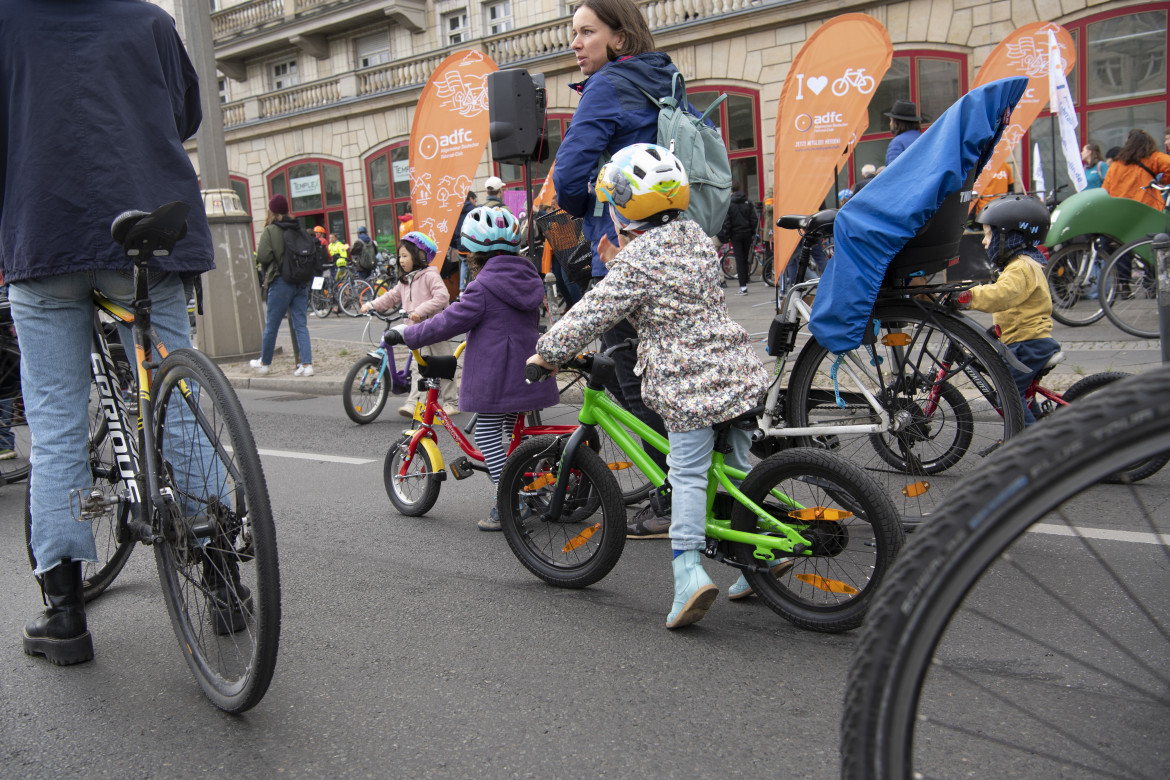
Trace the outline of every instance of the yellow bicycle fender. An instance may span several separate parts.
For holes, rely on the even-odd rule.
[[[419,446],[426,450],[430,460],[433,471],[438,472],[444,470],[444,461],[438,446],[432,439],[423,437],[419,442]],[[407,432],[412,434],[414,432]]]

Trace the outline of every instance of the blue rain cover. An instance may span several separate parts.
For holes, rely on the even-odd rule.
[[[984,165],[1005,126],[1004,117],[1019,101],[1028,85],[1028,78],[1017,77],[994,81],[970,91],[945,111],[937,121],[888,167],[848,201],[837,214],[834,225],[835,253],[820,281],[809,326],[813,336],[831,352],[840,353],[859,347],[889,262],[938,209],[947,196],[961,189],[972,169]]]

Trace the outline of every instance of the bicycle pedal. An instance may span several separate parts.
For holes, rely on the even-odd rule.
[[[78,488],[70,491],[70,512],[74,520],[78,522],[87,522],[95,520],[107,514],[112,514],[112,509],[118,502],[117,494],[113,492],[113,487],[95,487]]]
[[[448,470],[452,473],[456,480],[461,480],[469,477],[473,475],[474,471],[472,464],[466,456],[461,457],[447,464]]]
[[[672,489],[668,481],[662,486],[651,491],[649,495],[649,501],[655,512],[660,517],[667,516],[671,513],[672,497]]]

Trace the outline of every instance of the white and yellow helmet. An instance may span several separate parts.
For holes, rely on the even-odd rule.
[[[639,143],[620,149],[601,170],[596,181],[595,191],[599,200],[610,203],[625,223],[667,223],[689,206],[690,186],[686,172],[678,158],[666,148],[654,144]]]

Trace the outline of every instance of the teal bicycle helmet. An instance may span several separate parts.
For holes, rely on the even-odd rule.
[[[437,252],[437,245],[431,237],[424,233],[416,231],[412,231],[402,237],[402,241],[410,243],[423,252],[426,258],[426,264],[430,264],[433,260]]]
[[[518,220],[508,211],[499,207],[481,206],[469,212],[462,226],[461,240],[464,248],[471,253],[513,252],[518,248],[521,239]]]

